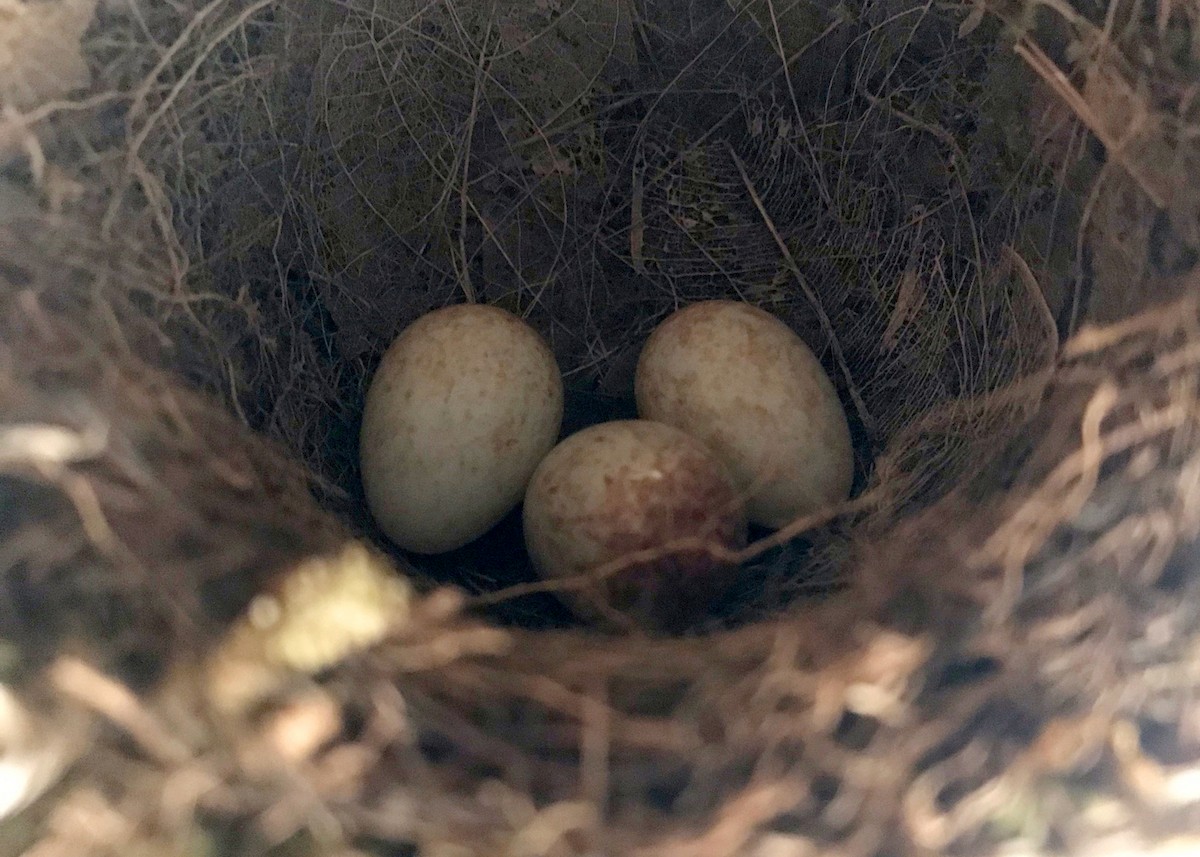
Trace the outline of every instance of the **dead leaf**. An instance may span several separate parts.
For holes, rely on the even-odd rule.
[[[918,311],[924,302],[925,296],[919,275],[915,269],[909,267],[902,276],[895,306],[891,314],[881,342],[883,352],[889,354],[895,349],[899,332],[907,320]]]

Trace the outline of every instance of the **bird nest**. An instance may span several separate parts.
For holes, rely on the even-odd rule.
[[[1200,847],[1200,555],[1200,313],[1197,71],[1200,21],[1186,4],[852,2],[531,0],[527,2],[0,0],[0,855],[750,855],[754,857],[1191,853]],[[425,311],[467,300],[517,311],[549,340],[567,379],[568,429],[629,413],[634,360],[653,326],[677,306],[712,297],[748,300],[787,321],[820,356],[847,410],[857,454],[853,499],[751,541],[735,593],[704,622],[677,636],[603,632],[576,621],[528,567],[514,519],[468,549],[421,560],[390,547],[364,511],[356,438],[365,383],[393,336]]]

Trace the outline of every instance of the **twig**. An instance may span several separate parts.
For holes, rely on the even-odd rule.
[[[1174,333],[1181,321],[1193,321],[1200,310],[1200,276],[1194,284],[1197,290],[1176,301],[1104,326],[1086,326],[1064,345],[1064,358],[1073,360],[1082,359],[1114,346],[1127,339],[1168,330]]]
[[[815,151],[810,136],[804,129],[804,115],[800,108],[793,81],[777,13],[774,0],[767,0],[766,5],[770,18],[772,41],[772,46],[783,62],[782,73],[792,106],[795,119],[800,129],[812,167],[819,179],[815,184],[823,203],[830,212],[835,209],[826,184],[824,171]]]
[[[1052,362],[1058,353],[1060,344],[1057,324],[1048,304],[1040,284],[1025,259],[1010,245],[1005,244],[1001,249],[1004,258],[1023,285],[1036,308],[1045,333],[1048,354],[1047,362]]]
[[[730,155],[749,194],[764,224],[772,236],[790,272],[816,313],[844,380],[849,394],[864,428],[874,437],[876,425],[860,395],[831,322],[819,298],[800,270],[790,250],[778,231],[763,203],[742,161],[730,145],[726,144]]]
[[[528,595],[579,590],[641,564],[654,562],[682,552],[700,552],[717,561],[738,565],[757,558],[768,551],[783,545],[805,532],[824,525],[837,518],[866,510],[877,502],[880,494],[878,490],[865,491],[854,499],[818,512],[800,517],[774,533],[739,550],[734,550],[719,542],[697,536],[676,538],[659,545],[630,552],[582,574],[551,580],[544,580],[518,584],[471,598],[468,605],[473,608],[485,607]]]
[[[651,847],[633,852],[639,857],[648,857],[652,854],[683,857],[683,855],[714,855],[746,853],[753,837],[761,825],[772,817],[795,806],[799,800],[796,783],[788,778],[748,786],[739,794],[729,800],[714,815],[708,829],[693,838],[682,838],[656,843]]]
[[[609,762],[612,740],[612,710],[608,701],[608,691],[605,681],[595,680],[592,693],[585,697],[581,714],[580,744],[579,748],[580,758],[581,792],[593,805],[599,818],[603,818],[607,809],[607,796],[609,792]]]
[[[49,678],[57,690],[106,718],[125,732],[155,760],[173,767],[188,761],[193,757],[187,746],[172,735],[141,703],[127,687],[76,658],[62,656],[49,668]]]
[[[139,130],[132,134],[126,150],[127,173],[132,173],[142,147],[154,129],[179,98],[182,91],[191,83],[207,60],[228,38],[262,10],[272,5],[273,0],[257,0],[222,27],[183,72],[154,111],[148,116]],[[103,235],[109,235],[118,214],[126,185],[118,193],[114,193],[108,209],[101,222]],[[130,116],[137,116],[144,107],[152,76],[147,77],[143,87],[145,91],[136,97],[130,109]],[[194,19],[172,46],[171,52],[180,51],[198,22]],[[215,0],[204,11],[216,10],[224,4]],[[168,58],[164,57],[160,62],[168,64]],[[161,69],[156,66],[155,73],[160,73]]]
[[[471,279],[469,262],[465,244],[465,235],[467,228],[467,211],[471,207],[469,197],[471,152],[473,143],[473,134],[478,120],[479,102],[489,65],[487,51],[493,20],[489,18],[488,26],[481,41],[478,69],[473,88],[470,112],[466,120],[466,136],[461,152],[462,160],[462,172],[460,186],[460,217],[458,243],[461,268],[459,273],[461,286],[467,303],[477,303],[478,297]]]
[[[1037,44],[1023,38],[1014,46],[1014,50],[1047,84],[1097,137],[1115,162],[1119,163],[1158,209],[1168,208],[1169,189],[1160,189],[1142,167],[1127,157],[1124,151],[1124,140],[1118,140],[1097,114],[1084,96],[1070,81],[1064,73]]]

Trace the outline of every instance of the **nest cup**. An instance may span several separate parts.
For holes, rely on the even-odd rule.
[[[543,2],[0,0],[0,762],[19,774],[0,786],[0,854],[843,855],[1187,853],[1200,845],[1197,532],[1200,200],[1194,90],[1200,23],[1187,6],[840,4],[700,0]],[[856,438],[856,488],[851,502],[751,543],[734,594],[680,636],[603,632],[575,621],[529,570],[515,514],[477,544],[438,559],[408,557],[387,545],[364,508],[356,443],[365,386],[389,341],[422,313],[456,302],[486,302],[520,314],[552,344],[568,388],[568,429],[629,415],[636,355],[656,323],[683,304],[714,298],[746,300],[783,319],[813,348],[836,386]]]

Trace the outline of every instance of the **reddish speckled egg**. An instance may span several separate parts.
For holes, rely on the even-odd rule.
[[[853,454],[846,416],[831,381],[810,349],[792,330],[769,313],[742,302],[706,300],[673,313],[653,332],[640,357],[635,382],[639,416],[682,428],[706,443],[729,469],[738,488],[748,495],[747,512],[750,521],[775,528],[847,499],[852,485]]]
[[[540,464],[529,485],[524,506],[525,539],[534,566],[545,579],[570,579],[560,594],[585,618],[608,620],[621,616],[655,629],[678,630],[701,616],[734,580],[734,569],[700,545],[734,548],[745,543],[745,523],[740,498],[725,468],[701,442],[676,428],[643,420],[607,422],[581,431],[559,444]],[[604,573],[635,552],[650,551],[681,539],[696,539],[696,545],[634,562],[613,573]]]
[[[482,535],[519,503],[532,473],[557,439],[563,415],[563,382],[554,357],[544,340],[521,319],[497,307],[465,305],[433,311],[412,324],[391,344],[369,386],[359,441],[362,479],[368,506],[383,532],[401,548],[430,555],[455,549]]]

